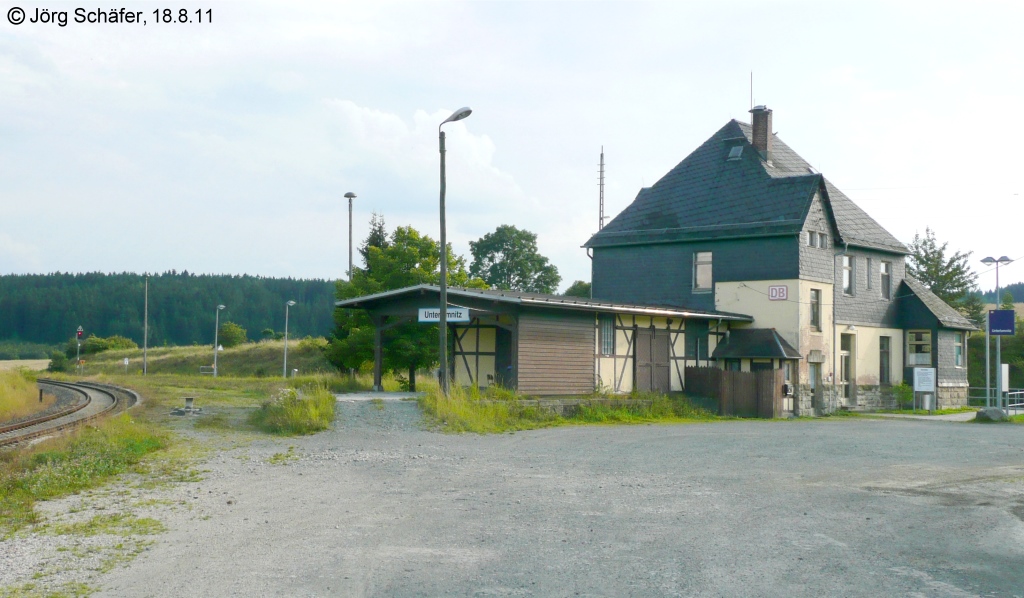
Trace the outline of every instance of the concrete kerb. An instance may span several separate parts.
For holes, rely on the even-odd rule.
[[[391,401],[414,400],[424,395],[419,392],[376,392],[364,391],[366,392],[346,393],[334,394],[337,401],[342,402],[366,402],[376,400]]]

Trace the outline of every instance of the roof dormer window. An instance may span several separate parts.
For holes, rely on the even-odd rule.
[[[738,145],[731,147],[728,156],[727,160],[731,161],[740,159],[743,149],[743,145]]]

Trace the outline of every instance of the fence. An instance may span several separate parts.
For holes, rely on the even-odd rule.
[[[768,418],[782,417],[784,409],[782,389],[784,382],[784,370],[770,370],[754,372],[729,371],[712,367],[686,367],[685,371],[686,391],[690,395],[717,399],[719,415],[730,416]]]

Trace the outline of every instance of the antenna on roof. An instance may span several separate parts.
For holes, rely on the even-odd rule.
[[[751,70],[750,75],[750,109],[752,110],[754,105],[753,98],[753,74]]]
[[[600,154],[599,169],[599,230],[603,229],[604,219],[605,221],[604,208],[604,153],[602,145]]]

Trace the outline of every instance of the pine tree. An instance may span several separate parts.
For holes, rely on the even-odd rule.
[[[916,234],[910,246],[911,253],[907,265],[907,273],[928,286],[932,292],[948,304],[962,312],[971,311],[968,297],[972,295],[976,286],[977,274],[970,269],[968,261],[973,252],[957,252],[947,259],[946,254],[948,243],[939,244],[930,228],[926,228],[926,233],[923,238]]]

